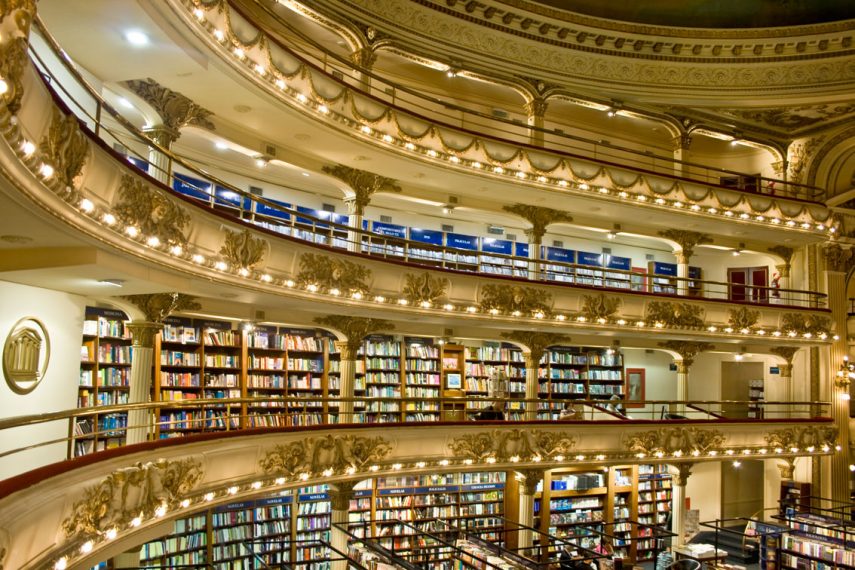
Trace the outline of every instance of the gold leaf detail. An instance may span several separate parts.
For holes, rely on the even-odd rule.
[[[524,316],[531,316],[539,311],[545,316],[551,315],[552,309],[552,295],[546,291],[522,286],[488,284],[482,286],[480,306],[483,311],[495,310],[501,313],[510,314],[517,312]]]
[[[750,329],[756,325],[760,317],[760,310],[752,310],[746,307],[740,307],[736,309],[730,309],[729,325],[736,330],[746,329]]]
[[[825,446],[832,447],[837,446],[838,429],[834,426],[795,426],[769,432],[765,437],[766,442],[771,448],[775,449],[779,448],[785,451],[790,451],[794,449],[802,450],[810,446],[819,447]]]
[[[536,430],[511,429],[507,430],[497,429],[490,432],[484,432],[473,434],[467,434],[453,439],[449,446],[454,457],[464,459],[481,460],[492,458],[500,462],[507,462],[513,457],[528,459],[538,456],[544,459],[550,459],[557,456],[570,454],[576,443],[575,437],[566,435],[560,432],[548,432]]]
[[[194,125],[214,131],[214,125],[209,119],[214,113],[198,105],[182,94],[171,90],[161,85],[155,80],[149,78],[145,80],[134,80],[126,81],[125,85],[132,91],[152,106],[159,115],[165,126],[173,132],[172,141],[176,140],[180,129],[187,125]]]
[[[308,285],[315,285],[323,291],[337,289],[344,294],[349,294],[357,292],[365,294],[370,288],[365,281],[371,278],[371,271],[367,268],[351,261],[326,255],[306,253],[300,257],[300,269],[296,278],[297,284],[304,287]]]
[[[137,463],[133,466],[115,471],[96,485],[86,490],[82,499],[74,503],[71,515],[64,520],[62,527],[67,536],[79,535],[90,538],[102,534],[111,529],[124,527],[137,517],[144,519],[154,516],[155,510],[162,506],[171,509],[177,507],[180,500],[202,480],[203,470],[199,462],[192,459],[173,461],[160,459],[147,463]]]
[[[809,334],[816,336],[823,334],[827,334],[830,330],[830,319],[816,315],[797,313],[794,312],[782,314],[781,329],[786,332],[794,332],[799,335]]]
[[[701,454],[724,445],[726,438],[722,431],[701,429],[694,427],[676,427],[672,428],[661,428],[631,435],[624,440],[624,448],[635,455],[653,456],[658,454],[665,455],[672,455],[678,451],[688,455],[695,451]]]
[[[653,323],[660,323],[669,328],[697,329],[704,327],[703,310],[702,306],[685,303],[652,301],[647,305],[646,321]]]
[[[119,189],[119,200],[114,209],[115,215],[124,225],[136,227],[143,235],[152,236],[157,236],[162,242],[175,245],[185,246],[188,240],[184,233],[184,227],[190,222],[190,216],[181,208],[175,204],[161,190],[148,186],[143,180],[126,173],[122,178]]]
[[[240,268],[251,269],[263,259],[266,247],[266,242],[260,238],[255,238],[247,228],[240,232],[235,232],[225,229],[225,243],[221,248],[219,253],[228,259],[232,266]]]
[[[3,97],[10,114],[15,115],[19,112],[24,91],[22,78],[28,61],[28,51],[30,26],[36,12],[36,0],[7,0],[0,3],[2,14],[0,18],[0,27],[3,31],[3,36],[0,40],[0,75],[7,84],[7,91]]]
[[[144,314],[147,321],[154,323],[162,323],[171,314],[176,311],[193,310],[201,309],[201,305],[195,301],[196,297],[176,292],[165,293],[130,295],[123,296],[121,297],[129,301],[139,308]]]
[[[323,437],[311,437],[304,440],[276,446],[261,459],[259,464],[264,472],[273,475],[295,476],[303,473],[318,474],[330,469],[337,473],[343,473],[349,468],[360,469],[371,463],[382,461],[391,452],[392,447],[386,439],[381,437],[368,438],[349,435],[343,436],[328,435]]]
[[[602,293],[598,295],[584,295],[581,313],[584,316],[590,321],[596,321],[600,319],[611,320],[612,316],[615,314],[622,303],[621,299],[617,297],[607,297]]]
[[[441,299],[445,296],[450,281],[446,278],[434,277],[427,271],[419,275],[408,273],[405,277],[405,284],[402,293],[405,298],[412,304],[417,305],[424,303],[436,304]]]
[[[683,366],[689,367],[693,364],[694,358],[701,352],[711,350],[715,348],[713,344],[701,342],[681,341],[668,341],[659,343],[659,346],[678,353],[681,357]]]
[[[72,186],[74,179],[81,174],[88,152],[88,140],[81,130],[78,120],[73,114],[65,115],[54,106],[51,124],[48,132],[42,140],[39,147],[46,160],[54,169],[54,176],[64,186]]]

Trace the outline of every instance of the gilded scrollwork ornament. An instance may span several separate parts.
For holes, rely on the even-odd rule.
[[[332,166],[324,166],[322,171],[345,182],[353,191],[354,195],[345,199],[352,213],[363,214],[365,208],[370,202],[372,195],[378,191],[399,193],[403,190],[394,179],[384,177],[374,173],[357,169],[340,164],[336,164]]]
[[[419,275],[409,273],[405,275],[405,284],[402,292],[403,296],[410,304],[417,305],[433,305],[440,301],[445,295],[450,282],[447,278],[437,277],[426,271]]]
[[[760,310],[752,310],[746,307],[740,307],[736,309],[730,309],[730,314],[728,322],[729,326],[737,330],[750,329],[756,325],[760,317]]]
[[[721,431],[694,427],[668,427],[642,432],[628,436],[624,442],[624,448],[639,457],[660,456],[672,456],[676,453],[682,455],[703,454],[710,450],[722,447],[726,441],[726,437]]]
[[[194,459],[174,461],[159,459],[153,462],[140,463],[113,472],[96,485],[85,490],[83,498],[74,503],[71,514],[63,521],[62,528],[67,536],[95,537],[113,529],[128,525],[135,519],[145,520],[156,515],[160,509],[170,510],[178,506],[179,501],[196,487],[203,477],[203,470],[200,462]]]
[[[354,262],[344,259],[320,254],[304,253],[300,258],[300,268],[296,277],[297,284],[302,287],[314,286],[320,290],[326,292],[337,290],[343,294],[367,293],[369,289],[368,281],[371,277],[371,271],[367,268]]]
[[[608,297],[601,293],[597,295],[584,295],[580,314],[590,321],[611,320],[623,302],[619,297],[611,296]]]
[[[540,313],[544,316],[549,316],[552,312],[552,295],[546,291],[529,287],[499,284],[486,284],[481,287],[480,294],[480,308],[486,312],[493,312],[518,316],[530,316]]]
[[[682,365],[687,368],[691,367],[697,355],[702,352],[712,350],[715,348],[712,344],[703,342],[683,341],[673,340],[659,343],[659,346],[671,351],[675,352],[680,355]]]
[[[826,263],[826,269],[830,271],[846,273],[852,265],[855,258],[855,251],[851,248],[842,248],[838,243],[833,243],[823,248],[823,252]]]
[[[345,336],[344,347],[354,358],[366,335],[394,330],[395,326],[392,322],[381,319],[348,316],[343,315],[330,315],[322,317],[318,317],[313,320],[319,324],[341,332]],[[341,357],[346,360],[352,360],[353,358],[346,358],[344,353]]]
[[[688,263],[694,252],[695,247],[702,244],[707,244],[712,242],[712,237],[707,234],[687,230],[677,229],[667,229],[659,232],[659,235],[675,242],[679,245],[680,249],[677,253],[681,263]]]
[[[195,103],[187,97],[163,86],[153,79],[149,78],[144,80],[132,80],[124,82],[126,86],[155,109],[166,127],[174,133],[173,140],[177,139],[181,128],[187,125],[192,125],[214,131],[215,125],[209,120],[213,113]]]
[[[770,448],[776,451],[780,450],[784,452],[796,452],[810,447],[831,449],[837,445],[838,430],[837,426],[795,426],[769,432],[764,438]]]
[[[16,115],[20,109],[24,90],[23,85],[23,77],[28,59],[28,53],[30,26],[36,13],[36,0],[2,0],[0,4],[0,76],[6,85],[6,91],[2,98],[11,114]]]
[[[186,246],[188,240],[184,229],[190,221],[190,216],[158,189],[148,186],[142,179],[126,173],[122,178],[118,192],[118,201],[113,210],[117,219],[127,226],[136,227],[142,235],[158,237],[161,242],[172,245]]]
[[[147,322],[156,323],[163,323],[166,318],[175,311],[198,310],[202,306],[196,301],[196,297],[176,292],[169,293],[142,294],[121,296],[122,298],[129,301],[142,311]]]
[[[263,471],[269,475],[296,476],[304,473],[318,475],[330,470],[334,473],[343,474],[349,471],[356,471],[383,460],[390,454],[393,448],[387,439],[380,437],[364,437],[349,435],[328,435],[320,437],[310,437],[303,440],[276,446],[265,454],[259,463]]]
[[[461,459],[484,460],[490,458],[503,463],[515,459],[525,461],[537,458],[544,459],[554,459],[561,456],[567,456],[573,449],[576,443],[576,437],[567,435],[566,432],[512,429],[497,429],[490,431],[463,435],[454,439],[448,444],[453,456]]]
[[[661,323],[665,328],[699,329],[704,327],[703,309],[701,306],[688,303],[682,303],[666,301],[650,301],[647,306],[645,320],[651,323]]]
[[[501,333],[501,337],[524,346],[528,351],[526,358],[532,362],[527,362],[526,367],[536,367],[541,360],[547,348],[571,342],[571,337],[566,335],[533,331],[520,330]]]
[[[224,228],[225,237],[225,241],[219,253],[225,257],[233,267],[245,269],[249,270],[261,262],[265,254],[267,247],[267,242],[260,238],[253,237],[252,233],[247,228],[240,232],[233,232]]]
[[[805,335],[818,336],[829,333],[830,329],[830,318],[815,315],[792,312],[793,313],[784,313],[781,318],[781,330],[787,333],[793,333],[804,336]]]
[[[67,187],[73,186],[73,182],[81,173],[87,158],[89,149],[88,139],[83,133],[76,116],[72,114],[66,115],[54,106],[51,123],[48,132],[42,140],[39,147],[44,156],[45,161],[53,167],[55,179]]]
[[[526,234],[532,243],[540,244],[548,226],[554,223],[569,223],[573,221],[572,216],[566,212],[549,208],[518,203],[503,206],[503,210],[517,215],[523,218],[532,224],[532,228],[526,230]]]

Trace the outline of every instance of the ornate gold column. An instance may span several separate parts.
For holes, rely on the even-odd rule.
[[[838,443],[843,449],[831,455],[831,499],[842,502],[848,502],[850,498],[849,484],[850,474],[846,460],[849,447],[849,383],[847,378],[842,382],[835,382],[838,370],[848,352],[846,327],[848,316],[846,278],[853,265],[853,252],[850,248],[845,250],[835,243],[824,248],[826,289],[832,321],[837,325],[838,340],[833,341],[830,348],[829,367],[825,376],[830,396],[832,416],[838,429]]]
[[[133,342],[129,386],[129,403],[143,403],[150,402],[154,344],[155,337],[162,327],[162,323],[138,320],[130,322],[127,326],[131,333]],[[131,410],[128,414],[128,428],[126,434],[126,443],[129,445],[146,441],[151,423],[150,418],[152,414],[150,410]]]
[[[144,313],[145,319],[132,321],[127,326],[132,336],[133,343],[129,384],[129,403],[144,403],[150,401],[151,394],[153,355],[156,336],[163,326],[163,322],[173,311],[196,309],[200,308],[194,297],[177,293],[148,294],[123,296],[123,299],[130,301]],[[152,423],[151,418],[154,414],[154,410],[131,410],[128,415],[127,445],[147,441],[149,429]]]
[[[526,367],[526,397],[525,420],[532,421],[537,419],[538,403],[537,405],[538,395],[539,365],[547,348],[551,346],[570,342],[571,338],[565,335],[528,331],[512,331],[506,333],[502,333],[502,337],[522,346]]]
[[[788,289],[792,288],[791,277],[791,264],[795,249],[781,245],[777,245],[769,248],[768,251],[777,255],[783,260],[783,263],[776,265],[776,271],[780,276],[779,287],[782,289]],[[786,294],[781,294],[780,299],[782,303],[789,304],[793,303],[787,299]]]
[[[334,525],[339,524],[347,527],[350,504],[354,494],[355,481],[346,481],[331,485],[328,493],[331,504],[331,525],[330,544],[333,548],[346,555],[348,551],[348,535]],[[331,570],[347,570],[348,566],[347,561],[342,555],[332,552]],[[371,533],[366,532],[366,536]]]
[[[365,337],[374,332],[394,330],[394,324],[386,320],[336,315],[315,318],[316,323],[341,332],[345,340],[333,342],[340,355],[340,373],[338,423],[356,423],[357,419],[354,413],[355,379],[357,356],[358,351]],[[333,423],[329,416],[326,423]]]
[[[673,229],[660,231],[659,235],[675,242],[680,246],[674,253],[678,261],[678,267],[677,276],[679,280],[677,284],[677,291],[679,295],[688,295],[688,266],[691,258],[694,252],[694,248],[698,245],[712,242],[712,238],[707,234],[685,230]]]
[[[519,524],[525,526],[530,527],[534,527],[534,495],[537,491],[537,486],[543,479],[545,471],[542,469],[527,469],[516,472],[522,477],[519,481]],[[520,530],[517,535],[518,547],[520,551],[525,552],[533,546],[533,539],[532,532],[528,530]]]
[[[683,133],[673,139],[672,140],[674,161],[686,161],[688,158],[688,152],[693,138],[687,133]],[[674,167],[674,174],[680,176],[683,174],[683,165],[679,162],[675,162]]]
[[[520,203],[502,206],[504,210],[522,217],[532,224],[531,228],[525,230],[529,241],[529,257],[532,261],[529,265],[529,279],[536,280],[544,279],[541,263],[541,248],[543,237],[549,225],[555,223],[569,223],[574,219],[566,212],[543,207],[532,206]]]
[[[793,361],[795,354],[799,349],[798,347],[779,346],[769,349],[771,353],[776,355],[783,359],[786,363],[778,365],[781,380],[785,385],[785,401],[789,402],[793,402],[794,398],[793,373]],[[793,408],[791,404],[787,408],[788,412],[787,416],[792,418],[793,412]]]
[[[672,531],[677,535],[674,539],[677,545],[684,545],[685,537],[685,492],[687,482],[694,464],[690,463],[680,463],[669,466],[672,476]]]
[[[529,101],[525,105],[525,109],[527,116],[527,124],[535,128],[530,130],[530,145],[537,146],[543,147],[544,143],[544,134],[543,130],[545,113],[548,107],[546,99],[538,96]]]
[[[677,367],[677,401],[682,403],[675,403],[671,405],[671,412],[676,413],[681,415],[685,413],[685,403],[688,399],[689,392],[688,377],[690,368],[694,362],[695,357],[701,352],[710,350],[715,347],[709,343],[685,341],[666,341],[658,344],[662,347],[675,352],[680,355],[681,360],[674,361]]]
[[[213,113],[201,107],[185,96],[161,85],[152,79],[124,81],[124,84],[153,108],[161,118],[163,124],[150,126],[144,130],[155,144],[167,151],[180,136],[180,129],[190,124],[211,130],[216,128],[210,120]],[[171,157],[152,146],[149,150],[149,175],[170,186],[171,173]]]
[[[348,224],[351,229],[348,233],[348,251],[361,252],[361,235],[364,217],[365,209],[370,203],[372,195],[378,191],[393,192],[401,192],[401,188],[394,179],[383,177],[373,173],[356,169],[340,164],[322,167],[324,172],[346,183],[353,190],[353,195],[344,199],[348,209]]]

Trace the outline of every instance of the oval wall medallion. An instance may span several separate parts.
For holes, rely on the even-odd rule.
[[[50,339],[46,328],[41,321],[32,317],[26,317],[19,320],[12,328],[6,338],[3,350],[2,364],[4,376],[10,389],[19,394],[26,394],[34,390],[45,376],[50,356]]]

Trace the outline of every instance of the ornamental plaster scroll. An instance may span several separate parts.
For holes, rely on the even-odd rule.
[[[365,207],[369,204],[373,194],[379,191],[400,193],[402,190],[395,180],[365,171],[339,164],[323,167],[324,172],[344,182],[352,189],[354,196],[348,200],[354,209],[354,213],[363,214]]]
[[[308,437],[303,440],[276,446],[265,454],[259,462],[261,469],[267,474],[281,476],[294,476],[303,474],[320,475],[325,472],[341,474],[361,469],[371,464],[383,461],[393,450],[393,444],[383,437],[369,437],[328,435],[323,437]]]
[[[837,272],[848,273],[855,261],[855,249],[851,248],[844,248],[836,243],[831,243],[822,249],[826,265],[827,270]]]
[[[54,168],[54,176],[61,185],[68,187],[73,186],[74,181],[81,173],[89,153],[89,141],[82,131],[77,117],[72,114],[66,115],[54,105],[51,122],[48,132],[41,141],[39,148],[44,155],[45,161]]]
[[[800,450],[810,447],[832,447],[836,445],[839,432],[837,426],[795,426],[769,432],[763,437],[768,445],[775,450],[789,451]]]
[[[693,329],[699,329],[704,327],[703,307],[695,304],[664,301],[652,301],[648,303],[646,310],[645,320],[654,324],[659,323],[665,327],[670,328]]]
[[[129,524],[136,518],[144,519],[155,516],[159,508],[172,509],[197,486],[203,476],[203,468],[198,460],[191,458],[177,461],[161,459],[146,463],[138,463],[131,467],[119,469],[110,474],[99,483],[85,490],[83,498],[74,503],[71,514],[61,524],[67,537],[78,536],[91,538]]]
[[[394,330],[395,325],[388,320],[340,315],[326,315],[328,316],[314,318],[315,322],[341,332],[344,336],[345,340],[341,347],[343,360],[354,360],[363,341],[369,334]]]
[[[803,176],[807,171],[806,167],[817,161],[816,152],[821,146],[826,137],[823,135],[808,138],[801,142],[792,144],[788,149],[787,157],[788,167],[788,179],[794,182],[798,183],[802,182]]]
[[[666,198],[674,202],[695,203],[701,208],[692,215],[709,216],[709,210],[733,209],[735,215],[763,213],[767,220],[791,218],[814,225],[825,222],[831,214],[827,208],[786,201],[784,194],[747,196],[743,193],[648,173],[640,173],[582,158],[563,157],[542,149],[521,148],[508,143],[481,138],[452,127],[432,123],[362,95],[352,87],[336,80],[309,66],[285,48],[271,43],[244,45],[233,39],[244,51],[244,58],[240,62],[250,80],[272,83],[277,76],[287,80],[290,87],[324,102],[327,116],[338,126],[370,127],[370,132],[357,134],[363,141],[402,152],[409,151],[422,161],[432,157],[437,162],[439,155],[431,156],[427,151],[447,154],[440,162],[447,168],[473,172],[473,165],[479,165],[481,176],[496,176],[499,168],[505,175],[523,174],[522,182],[545,184],[552,188],[558,180],[571,181],[560,188],[561,192],[590,195],[602,188],[611,188],[608,194],[597,193],[598,199],[636,199],[636,194],[651,198]],[[269,90],[303,112],[309,111],[305,103],[298,103],[281,90],[268,85]],[[206,13],[211,29],[227,25],[228,18],[211,10]],[[261,79],[251,72],[256,63],[270,71]],[[383,137],[393,135],[405,142],[386,142]],[[420,144],[423,149],[407,149],[406,144]],[[223,57],[234,58],[232,53],[224,50]],[[638,205],[645,207],[651,205],[639,200]]]
[[[500,284],[485,284],[480,289],[480,309],[485,312],[507,314],[517,316],[529,316],[539,314],[544,317],[551,315],[553,303],[551,294],[543,290],[530,287],[517,286]]]
[[[530,243],[540,244],[548,226],[555,223],[569,223],[573,221],[572,217],[569,213],[549,208],[517,203],[503,206],[503,210],[517,215],[523,218],[533,225],[526,231],[526,235],[530,238]]]
[[[382,17],[385,28],[396,30],[395,37],[419,38],[419,49],[404,47],[397,41],[397,49],[423,51],[426,45],[433,45],[441,52],[450,45],[458,52],[477,53],[481,62],[492,61],[518,69],[536,67],[544,71],[546,80],[561,78],[567,83],[600,84],[605,81],[615,88],[635,89],[635,85],[672,93],[676,84],[690,92],[703,88],[727,88],[738,93],[759,93],[768,88],[798,88],[807,85],[824,85],[855,78],[855,72],[843,58],[829,57],[818,62],[811,58],[800,59],[808,45],[790,52],[789,41],[783,41],[770,53],[765,48],[767,41],[734,45],[732,39],[710,43],[710,39],[690,45],[685,42],[673,42],[634,34],[609,40],[610,50],[596,45],[601,33],[580,30],[574,33],[565,26],[556,27],[556,36],[548,43],[538,42],[539,35],[520,30],[510,33],[487,33],[472,24],[469,18],[448,18],[445,6],[441,12],[421,3],[403,0],[352,0],[339,2],[374,18]],[[840,35],[830,37],[840,49],[846,40]],[[523,50],[520,35],[530,40]],[[633,58],[617,57],[621,52],[631,53]],[[317,1],[302,0],[320,9]],[[495,29],[497,24],[489,22],[488,27]],[[571,33],[574,41],[564,41]],[[572,70],[576,78],[569,77],[568,70]],[[442,45],[436,45],[437,37],[442,39]],[[761,45],[760,54],[756,55],[756,47]]]
[[[674,484],[680,487],[684,487],[687,483],[692,471],[694,464],[692,463],[683,462],[671,466],[670,472],[672,476]]]
[[[786,333],[794,333],[797,335],[804,335],[808,334],[815,336],[826,335],[830,333],[831,323],[830,318],[814,315],[794,312],[781,314],[781,322],[780,329]]]
[[[677,452],[687,455],[697,452],[703,454],[710,450],[722,447],[725,443],[727,438],[721,431],[694,427],[668,427],[639,433],[628,436],[625,440],[623,445],[626,450],[638,456],[651,456],[659,454],[673,455]]]
[[[524,461],[538,459],[553,459],[559,456],[566,456],[571,452],[576,444],[576,438],[563,432],[521,429],[497,430],[464,435],[453,439],[449,444],[449,449],[455,458],[477,461],[491,458],[502,463],[515,459]]]
[[[268,246],[266,241],[258,237],[254,237],[252,233],[247,228],[239,232],[234,232],[224,228],[224,243],[220,250],[220,254],[226,258],[234,268],[249,270],[262,261]]]
[[[126,174],[122,178],[118,193],[118,199],[113,208],[116,218],[126,226],[136,227],[143,235],[156,237],[163,243],[185,247],[188,241],[185,230],[190,221],[189,214],[170,200],[164,192],[148,185],[140,178]]]
[[[680,263],[689,263],[690,260],[694,253],[694,248],[698,245],[712,243],[713,239],[707,234],[692,231],[677,229],[667,229],[669,230],[658,231],[659,235],[675,242],[679,245],[680,249],[677,253],[680,258]]]
[[[527,352],[525,355],[526,359],[526,368],[536,368],[542,359],[548,347],[571,343],[571,337],[561,334],[518,330],[516,331],[504,332],[500,335],[506,339],[515,343],[522,345]]]
[[[8,89],[2,98],[11,114],[16,115],[20,109],[22,97],[24,93],[23,78],[28,61],[28,53],[30,26],[36,13],[36,0],[7,0],[0,4],[0,75],[6,83]]]
[[[588,320],[594,322],[611,321],[622,304],[622,299],[615,296],[609,296],[602,293],[596,295],[583,295],[582,306],[580,314]]]
[[[728,321],[729,326],[736,330],[750,329],[756,325],[760,317],[760,310],[752,310],[747,307],[740,307],[736,309],[730,309],[730,315]]]
[[[146,321],[153,323],[161,323],[174,312],[178,311],[197,310],[201,308],[201,304],[196,301],[196,297],[176,292],[166,293],[144,294],[122,296],[122,298],[129,301],[142,311],[145,317]]]
[[[713,350],[715,346],[709,343],[688,341],[673,341],[660,342],[659,346],[668,350],[675,352],[680,355],[681,360],[680,364],[687,369],[691,367],[695,359],[701,352]]]
[[[172,143],[180,136],[180,129],[185,126],[192,125],[214,131],[215,125],[209,120],[213,113],[195,103],[187,97],[164,86],[149,78],[144,80],[131,80],[124,82],[127,87],[146,102],[157,112],[164,124],[173,134]]]
[[[366,294],[370,288],[368,282],[372,274],[371,270],[362,265],[342,258],[320,254],[305,253],[300,256],[300,267],[295,280],[300,287],[316,287],[320,290],[326,292],[337,290],[342,294],[349,295],[355,293]]]
[[[403,297],[411,304],[417,306],[434,305],[444,298],[450,283],[449,279],[441,277],[436,277],[426,271],[418,275],[410,273],[405,274],[405,283],[402,292]]]

